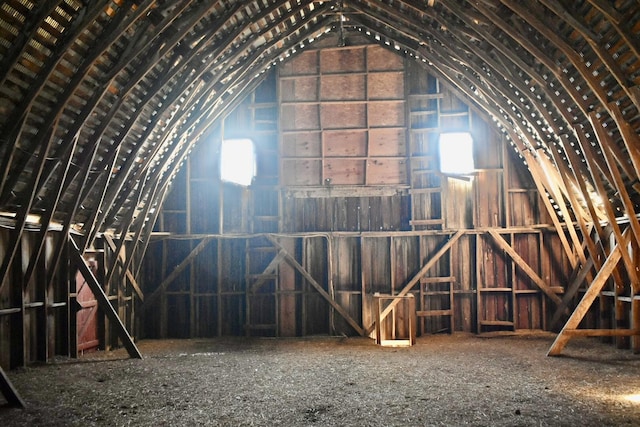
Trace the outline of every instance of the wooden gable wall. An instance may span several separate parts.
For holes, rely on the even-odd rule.
[[[349,46],[337,47],[336,38],[329,38],[272,69],[261,86],[228,117],[215,137],[197,147],[187,161],[159,215],[156,231],[172,233],[151,243],[146,258],[148,291],[161,295],[160,310],[146,320],[150,336],[177,336],[253,335],[286,336],[335,333],[365,334],[373,321],[371,306],[374,292],[398,294],[434,256],[440,256],[408,292],[417,299],[420,332],[548,329],[553,308],[542,291],[486,230],[493,229],[560,296],[571,270],[536,189],[523,161],[486,118],[468,106],[424,67],[380,46],[351,38]],[[248,189],[219,182],[217,152],[220,138],[250,137],[258,150],[258,176]],[[474,155],[477,171],[471,178],[445,176],[438,171],[437,135],[444,130],[470,131],[474,138]]]

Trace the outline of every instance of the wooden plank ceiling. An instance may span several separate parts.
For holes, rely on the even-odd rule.
[[[548,193],[551,205],[567,220],[616,222],[625,216],[631,223],[635,242],[640,241],[640,227],[637,222],[640,157],[640,6],[636,0],[451,0],[235,1],[158,0],[64,1],[8,0],[0,5],[0,222],[13,228],[16,243],[25,227],[75,229],[85,235],[82,245],[88,247],[96,233],[108,230],[138,235],[148,232],[169,185],[192,147],[215,130],[219,119],[256,86],[270,67],[300,52],[332,31],[345,43],[354,31],[428,68],[478,110],[491,118],[529,167],[539,187]],[[4,274],[16,244],[10,242],[0,275]]]

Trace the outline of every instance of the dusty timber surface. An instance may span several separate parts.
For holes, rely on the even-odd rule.
[[[382,348],[365,338],[236,339],[142,341],[138,346],[145,357],[142,361],[129,359],[123,351],[93,353],[78,360],[58,360],[51,364],[10,371],[9,377],[28,404],[28,410],[0,407],[0,426],[171,426],[175,425],[248,426],[461,426],[571,426],[640,425],[640,403],[627,400],[624,396],[640,392],[640,356],[591,339],[577,339],[570,342],[561,358],[549,358],[544,355],[554,339],[552,334],[537,333],[528,335],[482,337],[467,335],[421,337],[412,348]]]

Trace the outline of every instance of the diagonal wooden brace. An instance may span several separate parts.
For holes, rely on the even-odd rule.
[[[622,256],[621,244],[618,243],[607,259],[589,287],[581,300],[557,337],[549,350],[546,356],[559,356],[572,335],[572,331],[576,330],[580,323],[609,278],[616,267]],[[629,239],[623,244],[626,245]]]
[[[284,256],[285,260],[301,274],[316,290],[361,336],[365,336],[365,332],[359,324],[351,317],[347,311],[332,298],[324,289],[288,252],[274,237],[267,235],[267,239],[275,246],[279,249],[280,253]]]
[[[453,245],[464,233],[464,231],[460,230],[447,241],[438,251],[405,286],[398,294],[394,295],[396,297],[401,297],[406,295],[420,280],[429,269],[433,267],[436,263]],[[395,306],[399,303],[400,299],[399,298],[391,301],[389,305],[384,309],[380,315],[380,321],[384,320],[389,313],[393,310]],[[375,328],[376,322],[374,321],[365,331],[368,336]]]
[[[517,265],[557,306],[562,305],[562,301],[560,298],[520,256],[498,232],[494,230],[488,230],[488,232],[493,238],[500,248],[504,250],[513,260]]]
[[[11,407],[25,408],[26,404],[20,396],[0,366],[0,390]]]
[[[119,337],[122,341],[130,357],[142,359],[142,356],[108,298],[104,291],[89,267],[86,263],[77,245],[73,239],[69,237],[69,242],[72,247],[70,251],[73,260],[86,281],[98,303],[99,308],[103,311],[115,327]]]
[[[128,268],[126,271],[126,276],[129,280],[136,294],[141,301],[144,302],[144,295],[141,289],[134,276]],[[111,236],[107,234],[103,234],[104,238],[111,250],[115,252],[117,248],[116,244]],[[118,263],[123,267],[125,266],[124,255],[121,253],[117,254]]]
[[[168,287],[193,260],[208,244],[213,238],[211,237],[205,237],[190,253],[163,281],[153,293],[148,296],[143,307],[144,310],[148,309],[152,305],[151,303],[160,296],[163,291]]]

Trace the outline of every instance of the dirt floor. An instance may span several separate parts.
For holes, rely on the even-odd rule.
[[[76,425],[81,426],[172,426],[176,425],[247,426],[438,426],[599,426],[640,425],[640,400],[635,403],[625,397],[640,393],[640,356],[591,339],[577,339],[570,342],[562,358],[545,357],[554,335],[539,333],[529,335],[482,337],[467,335],[421,337],[412,348],[383,348],[364,338],[236,339],[149,341],[139,343],[144,360],[132,360],[122,351],[93,353],[78,360],[59,360],[51,364],[10,371],[8,375],[29,406],[26,410],[0,407],[0,426]]]

